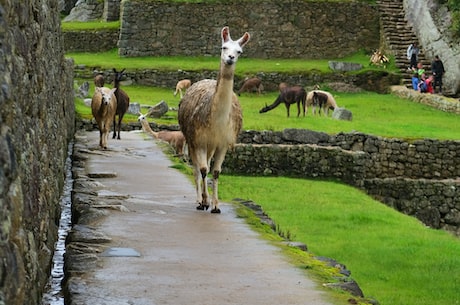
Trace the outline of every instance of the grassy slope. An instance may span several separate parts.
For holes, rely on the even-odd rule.
[[[283,232],[294,240],[306,243],[310,251],[316,255],[331,257],[346,265],[352,272],[352,276],[359,284],[365,295],[374,297],[383,305],[403,304],[408,305],[431,305],[460,304],[458,296],[460,264],[460,240],[443,231],[438,231],[427,228],[414,218],[403,215],[384,205],[371,199],[360,191],[337,182],[283,178],[222,176],[220,180],[220,196],[227,201],[237,197],[252,200],[261,205],[266,213],[274,220]]]

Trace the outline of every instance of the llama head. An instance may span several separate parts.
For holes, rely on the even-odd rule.
[[[233,41],[230,36],[229,29],[228,27],[224,27],[221,32],[222,40],[221,58],[222,62],[228,65],[232,65],[236,63],[238,59],[242,52],[242,48],[246,45],[250,38],[250,36],[247,32],[240,38],[236,41]]]
[[[119,83],[122,79],[124,75],[127,75],[124,73],[125,69],[125,68],[120,71],[118,71],[114,68],[113,67],[114,77],[114,82],[115,84]]]
[[[138,121],[142,123],[142,122],[146,120],[146,115],[143,115],[143,114],[139,112],[138,115],[139,113]]]
[[[110,103],[111,101],[114,96],[114,92],[118,89],[116,88],[110,89],[110,91],[107,91],[103,89],[105,87],[96,87],[95,90],[101,94],[102,98],[102,104],[105,105],[111,104]]]

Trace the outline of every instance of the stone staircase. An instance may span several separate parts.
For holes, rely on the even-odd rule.
[[[381,25],[385,42],[388,48],[394,56],[396,66],[404,76],[402,81],[405,86],[411,88],[411,73],[407,71],[409,64],[406,53],[409,44],[416,41],[420,48],[419,61],[421,61],[429,74],[430,70],[430,61],[426,59],[421,45],[412,27],[410,26],[405,18],[405,14],[403,4],[403,0],[377,0],[378,9],[380,14]]]

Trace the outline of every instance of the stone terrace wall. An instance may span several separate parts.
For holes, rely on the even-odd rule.
[[[460,151],[460,141],[419,140],[410,142],[399,139],[389,139],[358,133],[330,135],[324,133],[305,130],[287,129],[281,132],[269,132],[246,131],[240,134],[239,143],[234,150],[227,153],[223,168],[223,172],[248,175],[289,176],[308,178],[336,179],[364,190],[378,200],[402,212],[416,217],[433,228],[442,228],[460,234]]]
[[[392,85],[399,84],[401,79],[399,75],[379,71],[375,72],[366,72],[357,74],[339,73],[320,73],[316,71],[304,71],[306,72],[296,74],[278,73],[268,73],[260,72],[255,75],[239,76],[235,74],[235,86],[234,90],[237,91],[241,86],[245,77],[251,77],[256,76],[261,79],[264,87],[264,91],[278,91],[279,83],[284,82],[313,88],[315,84],[342,82],[356,86],[369,91],[373,91],[381,93],[387,93]],[[178,80],[187,78],[195,82],[206,78],[217,79],[217,71],[186,71],[182,70],[176,71],[161,71],[153,69],[131,70],[128,69],[126,73],[128,80],[135,84],[160,87],[168,87],[174,90]],[[113,72],[111,69],[107,70],[103,70],[99,67],[85,66],[79,65],[74,68],[76,78],[86,79],[92,84],[95,72],[102,73],[106,79],[106,83],[109,84],[113,81]]]
[[[65,176],[65,163],[68,153],[68,144],[74,134],[75,116],[73,86],[73,62],[65,60],[60,28],[60,17],[57,0],[41,1],[42,0],[16,1],[7,0],[0,3],[0,190],[0,304],[17,305],[30,305],[41,304],[41,295],[48,279],[57,233],[60,211],[60,196]]]
[[[391,139],[359,133],[341,133],[334,135],[302,129],[286,129],[280,132],[262,131],[247,131],[240,134],[238,142],[245,144],[313,144],[327,148],[335,147],[345,151],[360,152],[364,153],[368,161],[364,170],[365,174],[363,178],[367,179],[376,178],[387,178],[402,177],[414,179],[454,179],[460,176],[460,141],[444,141],[427,139],[408,142],[401,139]]]
[[[123,56],[142,56],[205,55],[218,55],[221,41],[220,31],[223,26],[228,25],[233,38],[237,39],[247,30],[252,36],[250,46],[245,49],[245,56],[259,58],[336,58],[353,53],[365,47],[370,50],[379,48],[380,34],[379,18],[376,6],[364,3],[352,2],[343,3],[335,2],[315,2],[298,0],[284,1],[264,1],[262,6],[259,1],[223,1],[217,4],[169,3],[151,0],[124,0],[121,9],[121,28],[119,46],[119,53]]]
[[[116,48],[118,42],[119,36],[119,30],[99,30],[97,31],[67,31],[63,32],[64,44],[66,52],[102,52],[111,50]]]

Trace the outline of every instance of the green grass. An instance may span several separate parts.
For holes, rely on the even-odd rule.
[[[119,57],[117,50],[111,50],[106,52],[96,53],[77,52],[75,53],[67,53],[66,57],[73,58],[75,62],[81,65],[111,69],[114,65],[118,67],[128,67],[133,70],[138,69],[154,69],[162,71],[175,71],[179,70],[192,71],[217,71],[219,68],[219,58],[215,56],[189,56],[155,57],[150,56],[142,57]],[[237,75],[251,75],[261,72],[268,73],[273,72],[294,74],[309,71],[317,71],[317,73],[327,73],[331,72],[328,65],[328,61],[339,61],[359,63],[363,65],[362,71],[373,70],[382,70],[382,67],[369,66],[370,55],[362,51],[344,58],[312,60],[286,59],[270,59],[240,58],[238,62],[238,66],[236,70]],[[385,70],[393,73],[398,71],[394,64],[394,60],[391,60],[391,64]]]
[[[91,21],[87,22],[62,22],[61,25],[61,29],[64,31],[84,31],[105,30],[118,30],[120,27],[120,21],[107,22],[103,21]]]
[[[381,94],[366,92],[356,94],[346,93],[334,93],[338,105],[349,109],[353,114],[353,121],[336,120],[331,118],[311,116],[311,108],[306,116],[297,117],[297,110],[295,105],[291,107],[291,117],[287,118],[285,105],[281,105],[269,112],[260,114],[259,110],[266,104],[271,104],[276,98],[278,93],[270,92],[260,96],[245,93],[241,95],[240,100],[243,110],[243,130],[271,130],[278,131],[288,128],[299,128],[325,132],[331,134],[354,131],[381,136],[414,139],[428,138],[457,140],[460,127],[460,121],[456,114],[442,112],[431,107],[414,103],[390,94]],[[179,96],[173,97],[173,88],[161,88],[133,85],[122,87],[130,96],[132,102],[138,102],[142,105],[155,105],[162,100],[166,101],[169,107],[177,108],[180,100]],[[167,117],[155,120],[158,124],[177,124],[177,112],[169,111]],[[77,105],[77,110],[83,118],[91,118],[91,110],[80,101]],[[137,121],[137,115],[125,115],[125,122]]]
[[[289,232],[293,240],[307,243],[310,252],[316,255],[330,257],[346,265],[366,296],[375,298],[383,305],[403,304],[408,305],[431,305],[460,304],[460,298],[458,292],[460,288],[460,240],[443,231],[438,231],[427,228],[414,218],[399,213],[349,186],[334,182],[283,178],[225,176],[220,177],[220,195],[224,201],[230,201],[234,198],[250,199],[261,205],[266,213],[275,221],[282,231]]]

